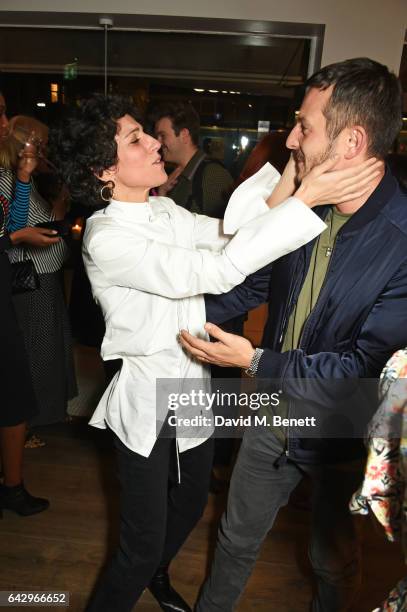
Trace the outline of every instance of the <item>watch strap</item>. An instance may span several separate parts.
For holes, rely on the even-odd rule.
[[[264,351],[264,349],[258,348],[256,348],[249,366],[245,371],[246,374],[251,377],[255,377],[257,373],[258,368],[261,357]]]

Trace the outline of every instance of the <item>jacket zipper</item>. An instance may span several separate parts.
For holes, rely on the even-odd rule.
[[[294,294],[298,283],[293,282],[290,289],[289,297],[287,307],[285,311],[281,328],[281,333],[279,339],[279,347],[281,350],[283,340],[287,325],[289,317],[292,311],[291,306]],[[287,427],[287,433],[285,443],[284,454],[288,459],[289,455],[289,451],[288,447],[289,443],[289,430]],[[289,416],[289,402],[288,407],[287,416]],[[305,261],[304,264],[305,267]]]
[[[321,298],[321,295],[326,284],[332,264],[333,257],[337,242],[338,238],[338,234],[335,239],[334,244],[332,248],[329,253],[330,259],[328,266],[323,283],[320,290],[315,306],[311,314],[315,312],[317,308],[319,302]],[[309,318],[304,325],[299,339],[298,348],[303,349],[302,343],[305,333],[306,328],[309,327]],[[289,456],[289,442],[290,438],[289,433],[289,428],[287,428],[286,448],[285,453],[288,458]],[[290,413],[290,402],[288,402],[288,407],[287,416],[289,419]]]
[[[283,342],[284,335],[290,314],[291,314],[291,305],[295,291],[295,290],[298,285],[298,283],[293,282],[290,289],[289,297],[287,307],[284,314],[283,321],[281,327],[281,331],[279,339],[279,346],[281,349],[282,340]]]

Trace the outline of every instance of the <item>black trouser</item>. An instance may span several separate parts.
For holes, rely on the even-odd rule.
[[[175,440],[162,438],[158,439],[149,457],[144,457],[130,450],[115,437],[118,459],[118,465],[121,488],[120,544],[100,582],[88,607],[88,612],[123,612],[130,611],[159,566],[167,566],[176,554],[201,516],[207,501],[213,452],[213,439],[179,455],[181,481],[178,485],[178,475]]]

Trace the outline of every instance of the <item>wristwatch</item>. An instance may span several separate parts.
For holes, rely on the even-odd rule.
[[[260,348],[256,348],[249,366],[245,371],[246,374],[251,377],[255,377],[256,376],[260,360],[264,350]]]

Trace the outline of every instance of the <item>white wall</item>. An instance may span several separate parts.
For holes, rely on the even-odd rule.
[[[398,73],[407,22],[407,0],[222,0],[131,0],[69,0],[36,0],[34,6],[32,0],[0,0],[0,22],[2,10],[15,11],[83,12],[102,14],[122,13],[227,18],[278,21],[320,23],[327,25],[322,63],[326,64],[357,56],[367,56],[382,62]]]

